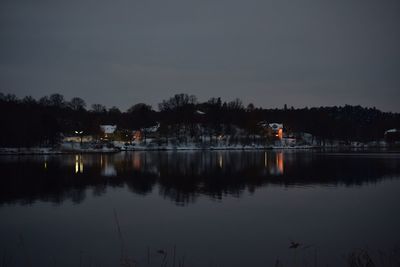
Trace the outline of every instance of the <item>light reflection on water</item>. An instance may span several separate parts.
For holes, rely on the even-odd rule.
[[[98,157],[91,155],[85,155],[79,154],[75,155],[75,164],[74,166],[76,174],[82,174],[85,160],[86,160],[89,167],[94,167],[99,163],[102,176],[118,176],[118,169],[121,165],[125,165],[130,162],[132,170],[142,172],[150,172],[159,173],[159,165],[154,162],[159,159],[154,159],[153,153],[148,154],[144,152],[134,153],[128,153],[127,155],[123,153],[116,155],[101,155]],[[178,168],[184,173],[189,173],[186,168],[195,166],[199,169],[197,173],[200,173],[206,169],[214,167],[212,158],[216,155],[199,156],[194,154],[190,156],[186,155],[182,157],[182,152],[179,154],[174,154],[166,153],[161,161],[165,160],[168,163],[173,162],[173,164],[177,164],[175,157],[179,157],[179,164],[183,164]],[[267,152],[264,152],[264,166],[272,176],[284,175],[284,153],[282,152],[270,153],[270,157],[268,157]],[[217,152],[216,157],[216,165],[219,169],[232,168],[232,165],[224,166],[224,160],[231,162],[235,160],[229,159],[230,155],[226,152]],[[251,164],[257,164],[257,157],[252,156],[251,160]],[[47,170],[47,158],[45,161],[45,167]],[[68,160],[64,163],[69,164]],[[232,163],[236,165],[237,161]],[[206,158],[210,156],[210,160]]]
[[[155,164],[154,155],[148,155],[142,151],[138,153],[133,153],[129,155],[120,154],[116,155],[101,155],[97,158],[92,155],[75,155],[75,173],[83,173],[84,160],[87,160],[86,164],[90,165],[92,167],[96,166],[98,159],[101,169],[101,175],[106,176],[116,176],[118,171],[118,166],[131,162],[131,168],[135,171],[147,171],[152,170],[157,173],[159,172],[159,165]],[[179,164],[183,163],[180,169],[181,170],[186,173],[187,172],[186,168],[189,166],[193,167],[194,164],[198,165],[199,173],[203,170],[214,166],[213,162],[214,154],[208,159],[202,156],[198,157],[196,155],[180,157],[182,155],[166,153],[160,161],[171,162],[176,165],[177,163],[175,157],[179,157]],[[284,172],[284,152],[276,152],[270,159],[265,151],[264,158],[264,167],[268,169],[269,173],[273,175],[282,175]],[[230,159],[226,159],[230,156],[225,152],[218,152],[216,160],[219,169],[225,169],[224,162],[226,160],[233,161]],[[69,164],[68,160],[64,163]],[[253,164],[255,164],[254,160],[253,156]]]
[[[198,151],[194,152],[132,152],[113,154],[87,154],[48,156],[0,157],[1,176],[0,182],[0,248],[15,256],[19,253],[18,247],[13,245],[21,232],[35,266],[55,266],[46,255],[50,255],[69,266],[75,266],[80,250],[84,251],[83,261],[90,265],[90,257],[95,258],[104,266],[114,266],[119,263],[120,250],[113,212],[117,211],[127,250],[142,266],[146,266],[146,246],[151,248],[152,266],[160,266],[157,250],[177,247],[179,256],[186,255],[192,266],[208,266],[210,261],[220,266],[273,266],[278,257],[285,262],[284,266],[294,266],[293,250],[288,249],[291,240],[313,245],[312,249],[298,250],[296,258],[311,261],[316,250],[321,264],[343,265],[343,254],[350,252],[352,248],[366,246],[383,250],[399,244],[400,236],[396,235],[400,221],[397,205],[400,193],[400,158],[398,154],[361,154],[357,156],[346,154],[309,152],[257,151]]]
[[[382,180],[397,177],[400,172],[399,159],[395,154],[384,154],[380,157],[364,154],[357,157],[350,154],[330,154],[306,152],[259,151],[233,152],[229,151],[194,152],[126,152],[114,154],[78,154],[74,155],[7,157],[0,158],[0,162],[4,176],[12,179],[2,179],[0,202],[5,201],[24,200],[24,194],[19,193],[21,188],[29,187],[28,201],[44,198],[48,199],[46,195],[54,195],[53,188],[46,185],[50,182],[57,185],[57,194],[66,197],[71,190],[83,190],[87,187],[107,184],[113,186],[129,185],[133,192],[150,193],[155,186],[160,186],[161,192],[165,192],[165,197],[171,199],[180,204],[187,204],[184,199],[194,199],[203,194],[219,199],[223,195],[239,195],[247,190],[252,191],[265,186],[275,184],[287,187],[316,185],[331,186],[345,185],[350,186],[358,186],[363,184],[376,183]],[[39,161],[42,167],[37,169]]]
[[[83,156],[81,154],[77,154],[76,156],[75,154],[75,173],[83,173]]]

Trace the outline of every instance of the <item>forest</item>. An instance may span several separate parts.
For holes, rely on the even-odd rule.
[[[108,108],[101,104],[94,104],[87,108],[86,101],[76,96],[67,101],[62,94],[53,94],[36,99],[28,96],[21,99],[11,94],[0,94],[0,147],[25,147],[51,145],[57,145],[63,135],[72,135],[76,131],[82,131],[87,135],[99,135],[99,125],[106,124],[116,125],[120,131],[131,134],[133,130],[139,130],[159,124],[158,135],[164,138],[186,136],[195,137],[203,133],[210,136],[223,135],[231,135],[239,130],[244,133],[253,136],[261,132],[260,122],[275,122],[284,123],[285,133],[308,133],[321,140],[341,140],[346,142],[355,141],[363,142],[381,140],[386,130],[394,128],[400,129],[400,113],[383,112],[373,107],[366,107],[346,105],[329,107],[295,108],[291,107],[273,108],[256,107],[251,103],[245,105],[239,98],[232,101],[224,101],[220,98],[211,98],[207,101],[201,103],[194,95],[182,94],[177,94],[161,102],[156,109],[145,103],[135,103],[127,111],[122,111],[117,107]],[[203,132],[199,133],[199,126]]]

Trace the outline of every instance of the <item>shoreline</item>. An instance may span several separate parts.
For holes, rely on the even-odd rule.
[[[366,150],[374,149],[383,150],[390,149],[390,146],[347,146],[318,146],[304,145],[302,146],[216,146],[206,147],[184,146],[166,146],[152,147],[138,146],[134,148],[124,148],[124,147],[96,149],[62,149],[46,147],[18,148],[0,148],[0,155],[64,155],[80,153],[81,154],[109,154],[122,152],[145,151],[257,151],[286,150],[308,150],[331,149],[338,150],[343,149]]]
[[[243,147],[179,147],[140,147],[132,149],[118,149],[81,149],[67,150],[47,148],[0,148],[0,155],[55,155],[74,154],[78,153],[83,154],[109,154],[122,152],[147,151],[219,151],[228,150],[232,151],[249,150],[301,150],[299,149],[306,150],[317,149],[321,147],[304,146],[300,147],[257,147],[245,146]]]

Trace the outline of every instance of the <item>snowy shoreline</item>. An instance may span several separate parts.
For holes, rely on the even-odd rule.
[[[277,150],[275,149],[284,150],[292,150],[305,149],[307,150],[320,148],[322,147],[310,146],[298,146],[294,147],[276,146],[220,146],[206,147],[184,146],[161,146],[153,147],[137,146],[139,147],[126,148],[122,147],[118,148],[87,149],[68,149],[68,150],[45,147],[19,148],[0,148],[0,155],[46,155],[50,154],[52,155],[63,154],[86,153],[114,153],[130,151],[195,151],[204,151],[227,150]]]
[[[175,146],[171,145],[167,146],[140,146],[118,146],[111,148],[80,148],[78,147],[71,149],[45,147],[19,148],[0,148],[0,155],[42,155],[73,154],[80,153],[84,154],[99,153],[113,153],[133,151],[230,151],[269,150],[304,150],[327,149],[360,149],[383,148],[387,147],[351,146],[344,146],[340,145],[330,146],[303,145],[295,146],[268,146],[246,145],[224,146],[208,146],[204,147],[194,146]]]
[[[33,147],[31,148],[0,148],[0,155],[51,155],[64,154],[85,153],[115,153],[121,151],[117,149],[82,149],[66,150],[58,149],[47,147]]]

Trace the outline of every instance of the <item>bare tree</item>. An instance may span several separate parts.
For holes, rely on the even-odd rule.
[[[184,94],[175,94],[175,95],[167,100],[163,100],[159,105],[160,112],[161,111],[175,110],[182,107],[183,107],[187,105],[193,105],[197,103],[197,99],[196,96],[192,95]]]
[[[86,104],[84,100],[78,97],[73,97],[75,98],[72,98],[68,104],[68,106],[72,109],[77,111],[78,110],[83,110],[86,106]]]
[[[31,96],[27,96],[22,99],[22,103],[29,105],[36,104],[36,100]]]
[[[65,101],[63,95],[57,93],[55,94],[50,95],[49,99],[50,103],[51,106],[58,107],[64,107],[65,105]]]
[[[111,114],[121,114],[121,112],[119,108],[115,106],[114,106],[110,108],[109,108],[108,112]]]
[[[234,99],[236,100],[230,101],[227,105],[228,109],[235,110],[243,110],[244,108],[242,101],[238,98]]]
[[[51,103],[48,96],[43,96],[45,97],[41,97],[38,102],[39,102],[40,105],[45,106],[50,106],[51,104]]]
[[[249,103],[246,109],[246,111],[251,112],[255,110],[255,107],[253,103]]]
[[[127,111],[128,113],[139,112],[145,112],[153,110],[151,106],[144,103],[139,103],[137,104],[136,104],[130,107]]]
[[[92,104],[91,107],[93,112],[98,113],[102,113],[106,112],[106,107],[104,105],[98,104]]]

